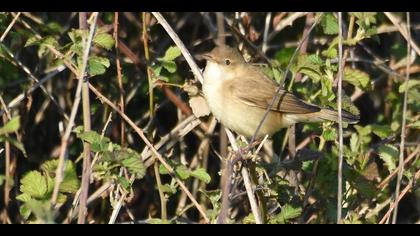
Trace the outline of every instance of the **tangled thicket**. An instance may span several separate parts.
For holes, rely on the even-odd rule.
[[[0,187],[0,220],[4,223],[84,223],[119,223],[123,222],[152,223],[215,223],[220,212],[222,201],[221,173],[227,159],[234,157],[233,144],[249,151],[235,166],[227,223],[255,223],[256,219],[245,188],[241,167],[249,171],[259,213],[264,223],[337,223],[337,209],[339,138],[337,124],[327,122],[322,124],[298,124],[292,129],[284,129],[258,146],[249,149],[245,139],[228,139],[224,130],[211,115],[196,118],[205,112],[205,101],[199,98],[200,87],[181,51],[152,13],[34,13],[2,12],[0,16]],[[419,13],[342,13],[343,38],[340,43],[338,13],[291,13],[281,12],[259,13],[188,13],[163,13],[163,15],[201,69],[206,65],[198,55],[213,48],[216,42],[223,41],[239,49],[249,63],[258,64],[273,80],[281,81],[290,62],[290,70],[284,82],[285,87],[304,100],[327,107],[337,108],[337,82],[340,60],[344,60],[342,108],[361,115],[358,125],[344,125],[342,219],[343,223],[365,223],[392,222],[394,209],[398,206],[397,223],[419,222],[420,208],[419,178],[420,174],[420,114]],[[339,58],[339,46],[343,46],[343,57]],[[397,187],[399,204],[395,201]],[[399,166],[401,156],[405,163]],[[402,176],[397,175],[402,166]]]

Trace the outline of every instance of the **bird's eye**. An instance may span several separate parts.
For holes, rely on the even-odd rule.
[[[226,60],[224,61],[226,65],[230,65],[231,63],[232,62],[228,59],[224,59]]]

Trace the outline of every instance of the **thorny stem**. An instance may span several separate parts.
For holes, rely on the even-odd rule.
[[[339,51],[338,88],[337,100],[338,118],[338,123],[339,127],[338,131],[339,139],[339,150],[338,173],[338,180],[337,203],[337,224],[342,223],[342,196],[343,192],[342,187],[343,181],[343,177],[342,173],[343,169],[343,137],[342,114],[342,91],[343,69],[343,50],[342,33],[343,35],[342,28],[342,13],[338,11],[338,17],[339,33],[338,37],[339,41],[338,43]]]
[[[410,13],[408,12],[406,13],[407,27],[407,60],[406,69],[405,86],[402,116],[401,135],[401,140],[399,152],[399,159],[398,174],[396,187],[395,192],[395,199],[394,203],[396,203],[395,206],[392,219],[392,224],[396,224],[398,212],[398,198],[400,191],[401,182],[403,174],[404,168],[404,151],[406,131],[405,132],[406,125],[407,105],[408,89],[409,91],[408,83],[410,79],[410,75],[409,70],[410,72],[411,56],[411,47],[410,40],[411,42],[410,19]]]

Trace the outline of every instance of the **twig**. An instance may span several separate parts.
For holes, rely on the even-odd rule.
[[[162,156],[155,148],[146,137],[142,129],[137,126],[126,114],[121,112],[111,101],[104,96],[94,87],[90,84],[89,86],[92,92],[103,102],[104,102],[114,110],[129,124],[145,143],[152,152],[153,154],[162,164],[168,171],[171,177],[173,177],[179,185],[181,189],[185,192],[192,202],[197,209],[203,217],[206,223],[209,223],[210,221],[202,207],[192,195],[191,193],[185,185],[176,174],[174,170],[165,160]]]
[[[291,26],[295,20],[306,15],[308,13],[306,12],[297,12],[292,14],[291,14],[286,18],[275,26],[274,31],[269,34],[267,41],[271,41],[275,36],[278,33],[286,27],[289,26]]]
[[[409,72],[410,68],[411,46],[410,41],[411,43],[410,20],[410,13],[408,12],[406,13],[407,21],[407,56],[406,73],[405,82],[404,80],[405,86],[403,108],[401,132],[401,140],[399,152],[399,159],[398,174],[395,192],[395,197],[399,196],[401,182],[403,174],[404,168],[404,149],[406,132],[405,131],[406,126],[407,104],[407,99],[409,87],[408,88],[408,83],[410,79],[410,74]],[[396,224],[398,211],[398,201],[395,206],[393,215],[392,220],[392,224]]]
[[[91,130],[91,126],[89,88],[89,82],[88,77],[85,77],[85,72],[87,68],[87,65],[92,42],[96,28],[96,24],[98,16],[96,11],[93,16],[93,21],[90,27],[90,33],[88,39],[83,39],[84,51],[82,65],[79,72],[78,79],[80,81],[82,81],[82,99],[83,117],[83,121],[84,131],[86,132]],[[91,144],[87,142],[84,142],[84,154],[82,175],[81,188],[78,219],[78,224],[84,224],[87,212],[87,201],[88,193],[91,171],[90,165],[91,161]],[[79,15],[79,24],[81,29],[84,30],[88,28],[87,21],[87,12],[80,12]]]
[[[251,208],[253,214],[256,222],[256,224],[262,224],[262,220],[258,206],[254,193],[249,174],[247,169],[246,168],[242,168],[241,173],[244,180],[244,183]],[[236,152],[240,152],[239,148],[236,143],[234,136],[230,130],[229,129],[225,129],[228,138],[231,144],[234,151]]]
[[[339,50],[338,48],[339,53],[338,84],[337,104],[338,114],[338,121],[339,128],[338,133],[339,137],[339,151],[338,174],[338,181],[337,204],[337,223],[340,224],[342,219],[342,197],[343,191],[342,189],[343,177],[342,173],[343,169],[343,137],[342,114],[342,91],[343,69],[344,64],[343,59],[343,46],[342,42],[343,38],[342,25],[342,12],[338,12],[338,18],[339,32],[338,37],[339,41],[338,44]]]
[[[58,198],[59,188],[63,178],[63,173],[65,166],[65,156],[69,138],[73,127],[74,125],[74,121],[77,114],[79,104],[81,99],[81,95],[82,85],[83,80],[78,80],[77,89],[76,87],[75,97],[70,116],[68,125],[67,126],[64,134],[61,140],[61,145],[60,149],[59,162],[56,172],[56,175],[54,188],[52,196],[51,202],[53,206],[56,204],[57,196]]]
[[[389,175],[379,184],[378,183],[378,188],[382,189],[383,190],[388,183],[398,174],[399,170],[399,168],[397,168]],[[420,151],[420,145],[418,145],[416,149],[404,160],[404,165],[408,164],[408,163],[418,155]]]
[[[125,93],[122,80],[122,71],[120,59],[120,52],[118,42],[119,42],[118,37],[119,16],[119,12],[115,12],[114,15],[114,35],[113,35],[115,43],[116,59],[115,57],[116,62],[117,78],[120,95],[120,97],[119,106],[122,112],[125,112],[125,102],[124,97]],[[125,123],[121,120],[120,126],[121,132],[120,130],[121,141],[121,145],[124,146],[125,144]]]
[[[294,52],[290,60],[282,78],[280,82],[275,95],[272,99],[270,104],[267,108],[264,115],[257,128],[252,138],[250,143],[254,142],[256,137],[259,132],[269,113],[275,102],[279,97],[280,96],[280,92],[283,88],[283,84],[290,70],[292,63],[294,60],[299,50],[303,43],[317,24],[319,20],[322,16],[323,14],[322,12],[314,22],[306,35],[304,35],[298,46]]]
[[[399,195],[400,196],[396,196],[396,200],[392,203],[389,209],[383,217],[379,223],[380,224],[384,224],[387,219],[389,219],[390,216],[395,207],[397,206],[399,202],[412,187],[413,189],[413,183],[419,179],[420,177],[420,170],[418,170],[415,175],[414,177],[414,181],[412,178],[407,185]]]
[[[202,84],[204,80],[201,71],[195,62],[193,58],[179,37],[174,31],[172,28],[162,15],[158,12],[152,12],[153,15],[164,28],[175,43],[178,46],[186,60],[192,70],[192,71],[195,76],[200,82]]]
[[[263,37],[262,52],[265,54],[268,48],[268,32],[270,28],[271,19],[272,17],[272,13],[270,12],[269,11],[266,15],[265,19],[265,23]]]
[[[14,17],[10,24],[8,26],[5,30],[0,38],[0,42],[3,42],[4,40],[4,39],[11,29],[15,23],[16,21],[19,17],[21,13],[22,12],[18,12]]]
[[[161,220],[164,222],[168,221],[167,220],[167,200],[164,193],[162,189],[162,184],[160,176],[158,162],[155,162],[154,165],[154,172],[156,180],[158,190],[160,199],[161,207]]]
[[[407,32],[407,28],[403,23],[399,23],[401,22],[401,20],[394,16],[392,13],[388,12],[384,12],[384,13],[393,24],[397,27],[401,34],[407,41],[416,52],[419,57],[420,55],[420,49],[418,45],[411,39],[409,29]]]
[[[150,120],[154,119],[154,107],[153,103],[154,99],[153,90],[154,85],[152,79],[152,71],[150,67],[150,57],[149,53],[148,36],[148,32],[147,34],[148,29],[147,22],[146,23],[147,17],[147,13],[143,11],[142,16],[142,35],[146,65],[146,69],[148,81],[149,102]]]

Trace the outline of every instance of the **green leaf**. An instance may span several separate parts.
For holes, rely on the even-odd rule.
[[[169,47],[165,53],[164,57],[162,58],[161,59],[165,61],[172,61],[181,55],[181,53],[180,49],[176,46],[173,46]]]
[[[185,180],[189,178],[191,173],[187,168],[187,167],[183,165],[178,165],[180,166],[177,166],[175,170],[178,176],[183,180]]]
[[[286,223],[290,220],[295,218],[301,215],[302,211],[302,208],[300,207],[294,207],[288,204],[286,204],[281,208],[281,212],[276,216],[275,217],[275,223],[285,224]]]
[[[24,205],[20,206],[19,211],[20,215],[26,220],[28,219],[31,214],[31,210],[25,205],[27,204],[22,204]]]
[[[30,171],[29,173],[24,176],[21,180],[21,182],[20,191],[29,195],[34,198],[40,199],[44,198],[47,192],[47,180],[40,172],[36,171]]]
[[[129,189],[131,186],[130,182],[125,177],[119,176],[118,177],[118,181],[122,187],[126,190],[130,190]]]
[[[337,20],[332,13],[326,13],[322,19],[320,23],[324,33],[329,35],[338,34],[338,22]]]
[[[88,63],[88,73],[92,76],[103,74],[106,72],[106,67],[107,69],[110,65],[110,63],[108,59],[104,57],[93,56],[89,58]]]
[[[23,193],[19,195],[15,198],[18,200],[22,202],[26,202],[32,199],[31,195],[30,195],[27,193]]]
[[[206,170],[202,168],[199,168],[197,169],[192,172],[191,171],[191,176],[192,176],[199,179],[204,182],[208,184],[209,182],[210,184],[211,179],[210,175],[206,172]]]
[[[173,73],[176,72],[177,68],[176,63],[173,61],[162,61],[162,65],[169,73]]]
[[[332,128],[328,128],[323,130],[322,137],[327,141],[332,141],[336,140],[338,135],[337,136],[337,132],[336,129]]]
[[[24,47],[27,47],[35,45],[39,45],[42,40],[43,39],[39,39],[35,36],[33,36],[29,38],[28,39],[25,44]]]
[[[162,164],[160,164],[159,167],[159,173],[162,175],[166,175],[170,173],[168,169]]]
[[[398,91],[400,92],[398,93],[403,93],[407,90],[407,86],[409,90],[414,87],[419,86],[420,86],[420,80],[416,80],[412,79],[407,82],[402,83],[399,87]]]
[[[110,139],[106,137],[101,137],[101,135],[94,131],[87,131],[87,132],[76,129],[75,131],[77,135],[78,138],[91,144],[92,151],[96,152],[107,151],[110,143]]]
[[[166,184],[162,185],[161,188],[162,192],[170,194],[175,194],[177,190],[176,188],[177,187],[172,185]]]
[[[350,141],[350,150],[354,153],[358,152],[357,151],[358,138],[357,134],[353,133],[351,136]]]
[[[392,129],[388,126],[390,125],[379,125],[373,124],[372,127],[372,132],[376,135],[382,139],[383,139],[391,135],[392,133]]]
[[[108,50],[112,49],[114,47],[115,41],[113,37],[110,34],[106,33],[100,33],[96,35],[95,34],[93,41],[93,42],[99,46]]]
[[[144,177],[146,173],[146,169],[143,163],[140,158],[140,156],[135,153],[126,153],[127,157],[122,161],[122,165],[128,169],[132,174],[135,174],[136,178],[140,179]]]
[[[335,47],[331,47],[326,50],[322,51],[322,53],[321,54],[326,57],[329,58],[331,58],[332,59],[337,57],[337,49]]]
[[[80,186],[80,182],[77,176],[76,168],[74,164],[71,160],[67,160],[65,164],[64,175],[59,191],[62,193],[76,193],[78,190]],[[58,166],[58,160],[51,160],[46,162],[41,166],[41,168],[47,177],[48,176],[49,176],[48,181],[49,192],[52,192],[52,189],[54,185],[55,180],[54,179],[55,173]]]
[[[18,130],[20,127],[20,116],[15,116],[2,127],[0,129],[0,135],[12,133],[18,131]]]
[[[286,66],[289,62],[294,52],[295,52],[296,48],[282,48],[281,50],[277,51],[275,55],[275,59],[279,62],[281,66]]]
[[[396,163],[398,158],[399,152],[399,150],[394,146],[390,144],[386,144],[379,147],[378,152],[380,157],[385,163],[387,167],[389,172],[391,172],[396,169]]]
[[[344,70],[344,81],[346,81],[350,83],[355,86],[363,89],[368,87],[370,79],[368,74],[364,72],[357,69],[353,69],[349,67],[346,67]]]

